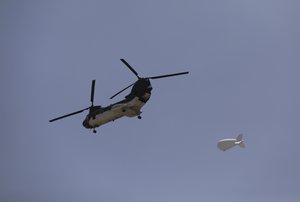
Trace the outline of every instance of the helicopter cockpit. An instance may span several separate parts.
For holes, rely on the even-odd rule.
[[[90,109],[89,114],[88,114],[83,122],[83,126],[86,128],[91,128],[93,127],[89,125],[89,122],[90,118],[94,117],[94,119],[96,115],[101,113],[105,111],[105,107],[104,109],[103,107],[99,105],[100,106],[92,106]]]

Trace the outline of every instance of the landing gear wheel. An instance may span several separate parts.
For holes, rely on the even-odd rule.
[[[138,119],[141,119],[143,117],[139,116],[138,115]]]

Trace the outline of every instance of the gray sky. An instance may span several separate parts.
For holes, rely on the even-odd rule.
[[[154,202],[242,201],[246,202],[279,201],[298,202],[300,198],[300,162],[299,158],[300,124],[299,64],[300,42],[300,2],[291,0],[204,0],[167,1],[163,0],[140,1],[136,0],[126,1],[11,1],[1,0],[0,5],[0,72],[1,105],[0,150],[0,201],[6,202],[59,201]],[[119,61],[124,57],[143,76],[152,76],[190,70],[190,75],[152,81],[153,95],[143,109],[143,119],[124,118],[99,128],[96,136],[81,126],[85,113],[49,124],[48,119],[89,106],[91,80],[96,79],[95,102],[104,106],[122,99],[123,94],[112,101],[107,98],[135,80],[135,76]],[[234,148],[226,152],[219,151],[216,146],[218,139],[235,137],[240,133],[244,133],[246,149]]]

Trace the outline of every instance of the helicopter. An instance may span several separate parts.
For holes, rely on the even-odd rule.
[[[120,118],[124,116],[131,117],[138,117],[138,119],[141,119],[141,109],[150,98],[151,96],[152,87],[150,81],[151,80],[188,74],[190,72],[182,72],[157,76],[149,77],[140,77],[133,67],[124,59],[120,59],[137,78],[137,81],[136,81],[110,97],[112,99],[124,91],[131,87],[132,87],[131,92],[125,96],[125,99],[105,107],[99,105],[94,107],[95,80],[92,80],[90,102],[91,100],[91,106],[75,112],[68,114],[49,120],[49,122],[53,122],[61,119],[81,113],[87,110],[90,110],[83,122],[83,126],[88,129],[93,129],[93,133],[97,132],[95,128]]]

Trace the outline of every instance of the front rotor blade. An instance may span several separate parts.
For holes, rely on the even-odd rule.
[[[140,77],[139,78],[138,73],[133,69],[134,68],[130,66],[125,60],[126,59],[119,59],[134,73],[139,79]]]
[[[135,84],[136,83],[133,83],[131,84],[122,90],[115,94],[111,97],[109,98],[112,99],[127,89]]]
[[[55,118],[51,120],[48,121],[51,122],[61,119],[74,115],[82,112],[90,108],[90,107],[83,109],[69,114]]]
[[[94,96],[95,84],[95,80],[92,80],[91,94],[91,99],[90,99],[92,103],[92,107],[93,106],[94,100]]]
[[[185,74],[188,74],[190,72],[183,72],[179,73],[165,75],[150,77],[147,78],[151,79],[156,79],[168,77],[177,76]]]

